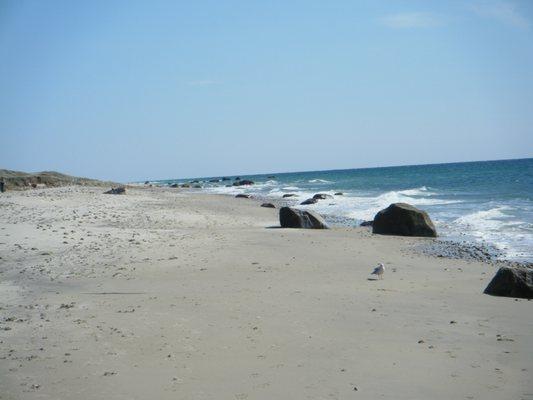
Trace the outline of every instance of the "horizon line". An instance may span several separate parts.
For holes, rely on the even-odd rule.
[[[500,159],[490,159],[466,161],[439,162],[416,164],[408,164],[392,165],[368,167],[346,168],[338,168],[319,170],[304,170],[296,171],[274,172],[243,174],[214,175],[210,176],[198,176],[177,178],[155,179],[148,179],[132,181],[127,183],[136,183],[148,181],[152,182],[185,180],[194,179],[219,178],[226,177],[234,177],[238,176],[249,177],[267,175],[299,174],[300,173],[327,172],[332,172],[354,170],[361,170],[404,167],[427,166],[453,164],[475,163],[484,162],[515,161],[533,159],[533,155],[529,157],[510,158]]]

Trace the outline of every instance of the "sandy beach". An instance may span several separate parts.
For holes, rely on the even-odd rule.
[[[529,300],[494,297],[482,294],[498,267],[492,264],[432,257],[416,253],[412,248],[427,239],[372,235],[367,228],[336,228],[328,230],[279,229],[278,210],[261,208],[257,201],[164,188],[131,188],[126,195],[102,195],[102,188],[68,187],[2,193],[0,201],[0,399],[498,399],[533,399],[533,322]],[[388,267],[383,280],[374,280],[369,273],[379,261]]]

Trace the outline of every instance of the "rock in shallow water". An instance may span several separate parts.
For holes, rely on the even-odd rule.
[[[499,296],[519,298],[525,298],[529,299],[533,298],[533,268],[523,267],[501,267],[484,291],[484,293],[495,296]]]
[[[312,198],[310,198],[306,200],[299,204],[301,205],[305,205],[314,204],[318,202],[318,199]]]
[[[318,193],[313,196],[313,199],[320,200],[329,199],[327,198],[332,198],[334,197],[328,194],[322,193]]]
[[[373,223],[373,233],[379,234],[407,236],[434,237],[438,236],[436,230],[428,214],[424,211],[405,203],[394,203],[385,209],[378,212],[375,217]]]
[[[241,179],[237,180],[233,183],[233,186],[237,186],[252,185],[254,184],[254,182],[250,180],[239,180]]]
[[[288,228],[295,228],[318,229],[329,229],[323,218],[319,215],[313,212],[309,211],[303,211],[288,207],[282,207],[279,214],[280,222],[281,227]]]

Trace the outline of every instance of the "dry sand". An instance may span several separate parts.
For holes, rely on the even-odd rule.
[[[132,189],[125,196],[102,195],[102,189],[73,187],[4,193],[0,197],[0,399],[486,399],[533,399],[533,322],[531,301],[486,296],[481,293],[495,272],[493,265],[416,255],[410,247],[424,239],[372,236],[366,228],[319,230],[278,230],[277,210],[261,208],[254,200],[195,194],[166,189]],[[387,265],[384,281],[369,280],[369,273],[378,261]]]

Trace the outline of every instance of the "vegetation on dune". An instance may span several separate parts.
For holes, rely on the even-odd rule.
[[[71,186],[75,185],[84,186],[109,186],[114,184],[111,182],[106,182],[93,179],[72,176],[53,171],[46,171],[34,173],[25,173],[25,172],[0,169],[0,181],[4,181],[6,190],[33,188],[31,187],[48,187]]]

